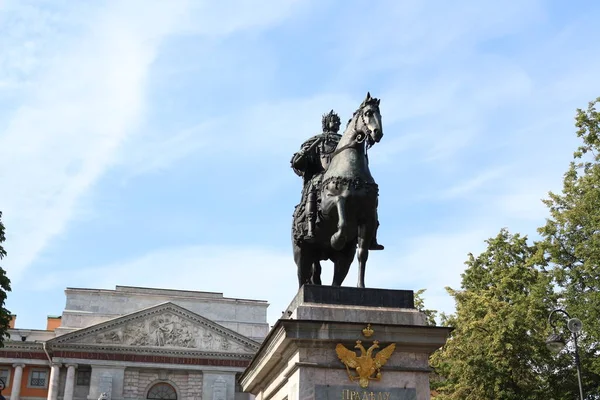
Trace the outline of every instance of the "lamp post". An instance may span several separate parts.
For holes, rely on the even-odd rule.
[[[581,400],[584,400],[582,385],[580,359],[579,360],[578,348],[577,335],[582,329],[582,321],[576,318],[571,318],[565,310],[561,309],[555,309],[549,314],[548,321],[553,330],[546,341],[546,344],[550,351],[556,354],[560,352],[566,345],[565,339],[556,331],[556,327],[552,318],[555,313],[562,313],[568,319],[567,324],[567,329],[571,332],[575,348],[575,356],[574,356],[577,373],[580,397]]]

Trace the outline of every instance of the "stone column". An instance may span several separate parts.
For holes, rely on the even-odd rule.
[[[65,387],[64,393],[63,400],[73,400],[74,387],[75,383],[75,370],[77,366],[76,364],[71,364],[67,365],[67,371]]]
[[[59,386],[60,364],[53,363],[51,366],[51,370],[49,383],[47,400],[57,400],[58,396]]]
[[[12,400],[20,400],[20,393],[22,377],[23,369],[25,365],[23,364],[14,364],[14,374],[12,384],[12,388],[10,398]]]

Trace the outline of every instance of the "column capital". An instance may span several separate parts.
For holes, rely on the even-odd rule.
[[[77,369],[78,365],[79,364],[73,363],[68,363],[64,365],[66,366],[64,367],[71,368]]]
[[[23,363],[16,363],[12,365],[14,368],[20,367],[23,368],[25,367],[25,364]]]
[[[58,362],[54,362],[54,360],[51,364],[51,367],[60,367],[58,368],[62,367],[62,363]]]

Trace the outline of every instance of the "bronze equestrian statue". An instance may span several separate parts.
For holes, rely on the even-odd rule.
[[[334,264],[333,286],[340,286],[345,278],[358,248],[359,272],[358,287],[364,287],[364,272],[369,250],[383,250],[383,246],[378,243],[376,237],[378,225],[377,209],[378,189],[368,167],[367,149],[379,141],[383,135],[378,100],[368,95],[348,123],[344,135],[339,135],[340,118],[332,111],[322,117],[323,133],[313,137],[303,143],[299,152],[295,153],[291,160],[292,168],[304,181],[301,202],[296,206],[292,230],[294,257],[298,270],[299,287],[305,284],[321,284],[321,260],[331,260]]]

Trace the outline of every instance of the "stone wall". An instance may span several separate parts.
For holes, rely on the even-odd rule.
[[[123,396],[126,399],[145,399],[148,391],[154,384],[164,382],[173,386],[177,392],[177,396],[178,400],[201,400],[202,396],[202,384],[203,376],[201,371],[176,371],[149,369],[128,368],[125,370]]]
[[[116,317],[133,313],[166,302],[171,302],[257,341],[262,341],[269,331],[269,326],[266,318],[268,305],[267,301],[227,298],[220,293],[195,292],[159,289],[130,288],[117,286],[117,290],[93,289],[77,289],[69,288],[65,289],[66,299],[66,305],[62,315],[61,326],[56,329],[56,335],[61,335],[77,329],[88,327]]]

